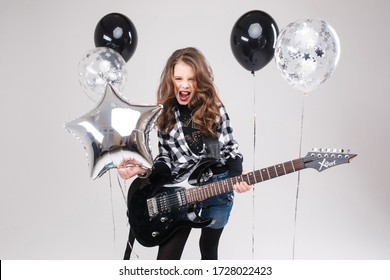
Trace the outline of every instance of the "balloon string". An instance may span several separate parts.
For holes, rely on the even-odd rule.
[[[121,191],[126,207],[127,211],[127,213],[129,213],[128,208],[127,200],[125,192],[127,188],[126,185],[126,180],[124,180],[124,182],[122,186],[118,173],[117,175],[117,181]],[[134,253],[137,259],[140,259],[138,254],[134,251],[134,248],[132,244],[131,244],[129,240],[127,240],[127,243],[131,249],[131,252]],[[130,224],[128,222],[129,230],[130,231],[131,229]]]
[[[116,234],[115,219],[113,203],[113,199],[112,186],[111,174],[110,170],[108,171],[109,177],[110,190],[111,206],[112,217],[113,227],[113,234],[114,248],[114,252],[116,252]]]
[[[253,170],[255,170],[256,155],[256,84],[255,73],[253,70],[251,73],[253,76],[253,100],[254,104],[253,115],[253,137],[254,135],[253,142]],[[255,189],[253,186],[252,191],[252,259],[254,259],[255,249]]]
[[[127,188],[126,189],[126,184],[124,181],[124,188],[122,185],[119,178],[119,175],[117,175],[117,178],[118,184],[120,188],[122,194],[123,200],[124,198],[124,202],[126,206],[127,209],[127,200],[125,192]]]
[[[295,205],[295,209],[294,228],[293,241],[292,256],[293,261],[295,258],[295,248],[296,234],[297,214],[298,206],[298,202],[300,183],[300,171],[298,171],[297,182],[296,198]],[[300,143],[299,150],[299,158],[301,158],[302,154],[302,141],[303,137],[304,117],[304,103],[306,94],[307,93],[303,94],[302,102],[301,121]]]

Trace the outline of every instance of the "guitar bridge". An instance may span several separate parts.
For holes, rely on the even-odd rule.
[[[157,216],[158,214],[158,210],[157,201],[155,197],[152,198],[148,199],[147,200],[147,204],[148,212],[150,219],[151,220]]]

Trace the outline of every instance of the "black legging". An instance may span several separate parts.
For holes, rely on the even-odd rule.
[[[157,258],[159,260],[180,260],[185,245],[192,228],[183,227],[175,231],[175,233],[166,241],[159,246]],[[223,228],[218,229],[206,228],[202,228],[199,243],[201,255],[201,260],[218,260],[218,247],[221,234],[222,234]]]

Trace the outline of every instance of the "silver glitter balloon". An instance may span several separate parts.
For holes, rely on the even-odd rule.
[[[292,87],[306,93],[311,91],[326,81],[332,74],[338,63],[340,55],[340,42],[337,34],[330,24],[322,20],[315,18],[309,18],[311,19],[299,20],[291,23],[282,30],[277,40],[275,50],[275,58],[276,64],[282,75]]]
[[[105,91],[106,85],[108,82],[119,92],[123,90],[127,80],[126,62],[119,53],[112,49],[107,47],[99,47],[88,51],[84,57],[79,63],[78,67],[79,73],[79,81],[84,91],[92,101],[97,102],[101,99]]]
[[[134,158],[142,163],[145,168],[151,168],[153,161],[150,144],[149,134],[154,125],[155,121],[162,109],[162,105],[138,105],[130,103],[120,96],[118,92],[109,83],[101,100],[93,110],[86,114],[69,122],[65,123],[65,128],[82,142],[87,154],[87,158],[90,169],[90,177],[94,179],[98,178],[110,169],[117,167],[123,158]]]

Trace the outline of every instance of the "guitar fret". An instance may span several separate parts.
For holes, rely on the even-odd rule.
[[[230,184],[233,185],[239,182],[240,182],[240,176],[235,176],[237,177],[234,177],[228,180],[232,183]]]
[[[219,194],[223,193],[223,189],[221,189],[221,181],[217,181],[219,182],[216,182],[216,184],[218,187],[218,193],[221,193]]]
[[[285,167],[285,165],[283,163],[282,165],[284,172],[284,174],[287,174]]]
[[[225,181],[222,181],[223,191],[226,192],[227,192],[226,187],[227,181],[223,180]]]
[[[261,182],[264,181],[263,177],[260,170],[255,171],[258,172],[260,176],[260,180]]]
[[[274,178],[275,177],[276,177],[274,166],[270,166],[272,167],[268,167],[267,169],[269,176],[270,179]]]
[[[284,169],[283,165],[279,164],[275,166],[276,172],[277,172],[277,176],[281,176],[286,174],[286,173]]]
[[[215,183],[219,186],[218,187],[219,193],[224,193],[223,184],[222,186],[222,181],[219,181]]]
[[[190,189],[188,192],[189,198],[189,200],[192,202],[196,200],[194,196],[194,192],[196,191],[196,188],[192,188],[194,189]]]
[[[195,188],[192,194],[195,202],[196,200],[197,202],[198,198],[197,196],[198,190],[199,188]]]
[[[293,173],[294,172],[296,171],[294,165],[293,161],[290,161],[293,169]]]
[[[270,179],[267,169],[262,169],[261,173],[262,171],[262,177],[266,179],[263,180],[267,180]]]
[[[250,185],[256,184],[257,182],[253,172],[249,172],[251,173],[248,173],[248,180]]]
[[[234,185],[232,180],[228,180],[224,181],[225,183],[226,191],[225,192],[231,191],[230,190],[232,187]]]
[[[292,161],[288,161],[290,162],[286,162],[282,165],[284,165],[286,170],[286,174],[289,173],[295,172],[295,169],[293,165]]]
[[[212,195],[213,196],[217,195],[215,191],[215,187],[213,182],[210,186],[210,190]]]
[[[302,160],[300,159],[295,160],[293,161],[294,171],[300,170],[304,168],[304,164]],[[295,166],[296,165],[298,166]]]

